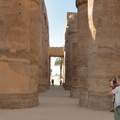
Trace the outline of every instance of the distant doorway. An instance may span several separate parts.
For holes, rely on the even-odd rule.
[[[53,86],[53,81],[54,81],[54,85],[60,85],[61,87],[62,83],[63,83],[63,67],[62,67],[62,71],[60,69],[59,61],[58,60],[59,60],[59,57],[50,57],[50,83]],[[62,74],[62,76],[60,75],[60,73]],[[56,65],[56,62],[58,65]],[[63,58],[63,57],[62,57]],[[62,72],[62,73],[61,73]],[[61,77],[60,77],[61,76]]]

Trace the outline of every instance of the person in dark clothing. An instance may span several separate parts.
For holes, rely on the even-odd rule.
[[[54,79],[52,79],[52,86],[54,86]]]
[[[60,80],[60,87],[62,84],[62,80]]]

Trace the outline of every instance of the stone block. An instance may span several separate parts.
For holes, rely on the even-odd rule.
[[[113,108],[111,108],[112,100],[112,96],[105,94],[101,94],[91,93],[85,92],[81,92],[80,95],[79,100],[79,104],[81,107],[92,108],[90,109],[104,110],[109,110]]]

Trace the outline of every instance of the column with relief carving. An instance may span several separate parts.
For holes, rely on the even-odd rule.
[[[0,3],[0,53],[0,108],[21,108],[37,106],[39,104],[37,88],[33,90],[30,86],[31,85],[30,74],[30,10],[30,1],[25,1],[21,0],[17,1],[15,0],[9,1],[1,0]]]
[[[65,50],[64,48],[65,52],[65,56],[64,54],[65,58],[65,85],[64,86],[66,90],[70,90],[71,89],[72,75],[72,43],[74,38],[72,37],[76,37],[72,34],[74,34],[73,26],[72,22],[73,24],[73,19],[72,18],[74,13],[70,12],[68,12],[67,15],[67,23],[65,35]]]
[[[67,27],[68,25],[68,32],[69,36],[70,48],[67,50],[71,50],[70,53],[69,55],[68,53],[69,57],[71,54],[70,66],[71,69],[69,69],[71,72],[71,82],[70,97],[71,97],[75,98],[79,96],[79,86],[77,76],[77,13],[72,13],[74,12],[70,13],[69,12]]]
[[[39,63],[39,73],[38,80],[39,78],[38,83],[38,91],[41,92],[45,92],[49,87],[49,75],[48,62],[49,64],[48,59],[49,61],[48,57],[48,53],[49,41],[49,27],[48,22],[47,11],[46,6],[44,0],[41,0],[41,4],[42,2],[40,9],[41,13],[40,15],[40,19],[39,23],[41,27],[40,26],[41,30],[41,38],[40,36],[41,40],[40,38],[41,45],[40,43],[41,47],[39,49],[39,53],[41,57],[40,56]]]
[[[89,45],[88,64],[88,80],[87,78],[88,84],[88,92],[84,93],[86,92],[81,93],[80,104],[82,106],[83,106],[95,109],[102,109],[107,110],[111,109],[111,97],[108,93],[109,85],[109,80],[111,79],[115,76],[120,74],[119,66],[120,66],[119,58],[120,50],[120,40],[119,42],[120,34],[119,28],[120,24],[119,17],[120,8],[119,10],[120,2],[120,1],[103,1],[105,0],[98,1],[94,0],[92,1],[88,1],[88,17],[89,25],[91,36],[89,39]]]
[[[89,33],[88,17],[88,11],[87,0],[76,0],[76,7],[78,8],[77,19],[77,78],[79,89],[79,93],[83,91],[87,91],[88,86],[87,77],[88,61],[88,46],[90,31]],[[79,98],[79,95],[78,96]]]

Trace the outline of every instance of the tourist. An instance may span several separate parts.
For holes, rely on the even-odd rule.
[[[113,95],[112,104],[112,110],[109,112],[114,112],[115,106],[114,108],[115,100],[115,95]],[[118,86],[116,80],[115,76],[112,80],[113,82],[113,89],[114,89]],[[111,81],[111,80],[110,79],[110,81]]]
[[[62,84],[62,80],[60,80],[60,87]]]
[[[54,86],[54,79],[52,79],[52,86]]]
[[[115,95],[115,107],[114,120],[120,120],[120,114],[119,116],[118,112],[116,108],[118,108],[120,105],[120,74],[117,78],[116,76],[116,82],[118,86],[114,89],[112,88],[114,87],[113,84],[113,80],[110,81],[110,85],[109,94],[111,95]]]

